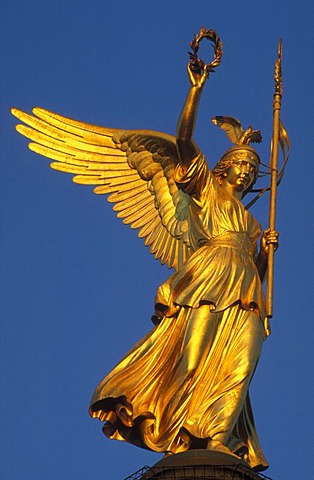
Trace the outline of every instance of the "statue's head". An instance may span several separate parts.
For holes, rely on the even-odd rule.
[[[219,184],[222,184],[225,177],[230,167],[237,163],[247,162],[256,168],[253,170],[255,171],[254,175],[250,184],[243,192],[243,196],[251,190],[257,178],[260,162],[260,158],[258,154],[255,149],[248,145],[237,145],[227,150],[215,166],[213,172]]]
[[[242,197],[251,190],[257,178],[260,162],[260,158],[257,152],[249,144],[252,142],[260,143],[262,140],[262,136],[260,130],[253,130],[252,126],[249,126],[245,131],[242,127],[240,121],[233,117],[227,116],[214,116],[212,122],[224,131],[229,139],[234,145],[234,146],[227,150],[213,169],[213,173],[220,184],[223,184],[224,179],[227,175],[229,168],[236,163],[241,164],[248,163],[254,166],[254,175],[250,171],[250,180],[249,184],[242,192]]]

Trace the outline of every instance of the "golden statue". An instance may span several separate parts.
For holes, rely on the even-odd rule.
[[[217,116],[212,121],[224,130],[235,145],[226,152],[211,172],[193,136],[200,96],[210,73],[221,62],[221,43],[215,31],[202,29],[191,44],[193,49],[188,66],[190,88],[178,122],[176,137],[148,130],[119,130],[90,125],[69,119],[39,108],[33,109],[34,117],[14,108],[11,112],[30,127],[18,125],[16,130],[33,141],[28,147],[35,152],[55,160],[50,166],[54,169],[73,174],[76,184],[96,185],[95,194],[108,194],[118,217],[135,229],[156,258],[175,271],[158,289],[155,301],[154,327],[118,364],[98,386],[91,401],[90,415],[104,422],[103,430],[106,436],[169,455],[192,449],[204,449],[221,451],[242,459],[253,469],[262,470],[268,466],[260,447],[255,428],[248,389],[261,353],[263,341],[270,332],[265,321],[265,302],[262,286],[270,245],[276,250],[279,236],[275,230],[267,230],[261,235],[261,227],[241,202],[242,197],[251,190],[258,175],[260,159],[258,154],[248,143],[261,140],[260,132],[249,128],[244,131],[236,118]],[[203,37],[214,43],[215,59],[209,66],[197,58],[198,46]],[[257,243],[260,237],[260,250],[257,254]]]

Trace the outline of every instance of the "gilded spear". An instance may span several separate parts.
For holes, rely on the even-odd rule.
[[[281,124],[280,120],[281,100],[283,91],[282,72],[281,66],[282,56],[282,40],[281,37],[278,46],[278,54],[274,71],[275,89],[273,99],[273,121],[272,144],[270,160],[270,172],[271,176],[270,191],[269,229],[271,231],[275,230],[276,214],[276,203],[278,172],[278,150],[280,139],[280,134]],[[270,243],[268,247],[268,261],[267,276],[266,299],[266,318],[272,318],[273,314],[273,296],[274,274],[274,244]]]

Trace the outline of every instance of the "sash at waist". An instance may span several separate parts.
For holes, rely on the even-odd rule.
[[[253,243],[251,239],[247,233],[229,232],[224,234],[213,237],[209,239],[201,239],[198,243],[199,247],[207,246],[214,247],[220,247],[233,248],[242,252],[251,254],[253,255],[255,251],[255,243]]]

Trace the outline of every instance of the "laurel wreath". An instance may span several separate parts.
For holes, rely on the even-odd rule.
[[[222,43],[219,36],[215,30],[207,30],[206,27],[201,27],[199,34],[194,34],[194,38],[190,45],[194,53],[188,52],[190,59],[190,67],[194,72],[202,74],[206,70],[208,77],[210,72],[214,72],[216,67],[220,65],[223,52],[222,49]],[[204,38],[210,41],[214,50],[214,59],[210,64],[206,64],[204,60],[198,58],[198,55],[197,55],[201,42]]]

